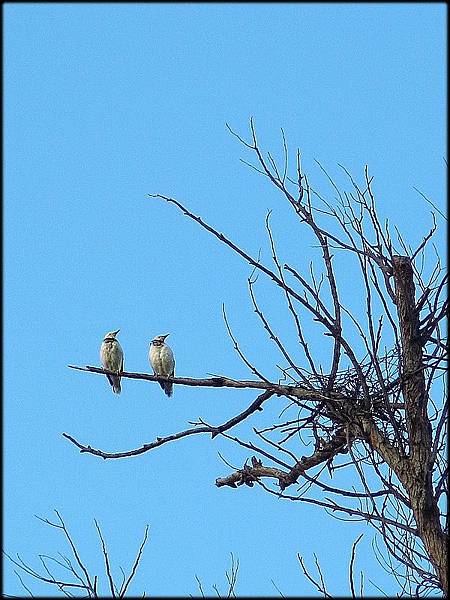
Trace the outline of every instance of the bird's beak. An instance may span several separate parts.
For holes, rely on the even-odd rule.
[[[120,329],[117,330],[113,332],[116,336],[120,331]]]
[[[162,336],[164,341],[170,334],[164,334],[166,335]]]

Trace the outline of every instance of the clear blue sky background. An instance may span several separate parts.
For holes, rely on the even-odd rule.
[[[196,573],[209,593],[214,583],[224,590],[230,551],[240,559],[239,594],[275,595],[272,578],[285,595],[312,595],[316,591],[301,574],[295,554],[301,553],[311,566],[317,553],[332,594],[348,595],[347,568],[352,541],[365,530],[356,566],[388,593],[396,589],[372,558],[370,529],[362,524],[343,524],[315,508],[276,499],[259,488],[216,488],[213,480],[231,471],[217,456],[218,450],[234,464],[242,465],[249,453],[225,440],[192,437],[135,458],[109,462],[82,454],[60,435],[66,431],[83,442],[110,451],[126,450],[182,429],[199,416],[217,425],[248,406],[255,393],[178,387],[169,401],[156,383],[124,380],[122,396],[114,397],[104,377],[67,369],[68,364],[99,364],[98,351],[104,333],[119,327],[128,370],[148,371],[147,344],[154,335],[169,332],[179,375],[201,377],[213,372],[244,379],[250,375],[233,350],[221,316],[222,301],[244,351],[271,380],[279,377],[275,364],[284,364],[262,330],[247,295],[246,279],[251,269],[173,207],[147,197],[148,192],[173,195],[250,251],[271,262],[263,222],[267,209],[273,209],[272,223],[281,254],[307,275],[309,257],[319,255],[274,188],[238,160],[252,158],[226,130],[225,122],[246,137],[249,117],[253,115],[262,145],[281,158],[280,126],[285,130],[292,156],[299,145],[309,182],[331,201],[336,196],[314,160],[319,160],[342,186],[349,187],[337,164],[342,163],[362,182],[364,165],[369,164],[381,215],[398,224],[409,243],[416,244],[430,223],[429,207],[412,188],[416,185],[444,211],[446,138],[446,10],[443,4],[223,4],[160,5],[156,4],[5,4],[4,9],[4,152],[4,548],[38,566],[37,554],[66,551],[58,532],[37,521],[32,515],[52,516],[53,507],[62,513],[92,571],[103,570],[92,518],[97,517],[108,543],[113,566],[128,568],[147,522],[151,536],[131,593],[157,595],[197,594]],[[293,353],[296,337],[282,300],[260,280],[260,300]],[[362,310],[354,295],[352,270],[345,256],[340,258],[343,295],[356,315]],[[266,409],[237,430],[244,439],[281,409],[281,405]],[[312,328],[310,342],[326,369],[330,353],[319,330]],[[8,563],[4,566],[4,591],[11,594],[24,592]],[[36,595],[49,589],[32,584]]]

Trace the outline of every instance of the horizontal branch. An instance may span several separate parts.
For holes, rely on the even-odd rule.
[[[168,377],[143,373],[129,372],[124,371],[120,374],[122,378],[127,378],[144,380],[156,382],[170,382],[179,385],[198,387],[222,387],[242,389],[254,389],[269,390],[280,395],[284,395],[291,396],[302,399],[323,400],[329,400],[334,399],[345,400],[346,398],[334,393],[332,398],[319,392],[299,386],[292,386],[280,385],[276,383],[251,380],[235,380],[227,377],[219,376],[208,378],[198,379],[183,377]],[[91,366],[79,367],[81,366],[68,365],[69,368],[77,370],[91,372],[104,375],[117,375],[116,372],[103,369],[98,367]]]
[[[215,484],[218,487],[228,486],[236,488],[238,486],[245,484],[252,487],[255,481],[262,477],[269,477],[278,479],[280,487],[282,487],[284,481],[289,475],[286,471],[273,467],[264,466],[258,462],[256,465],[251,467],[247,465],[226,477],[216,479]]]
[[[320,464],[332,460],[335,455],[348,452],[346,434],[341,428],[336,433],[330,441],[319,448],[310,457],[303,457],[287,472],[276,468],[263,466],[261,462],[253,457],[252,461],[253,467],[247,465],[226,477],[217,479],[215,483],[217,487],[227,486],[234,487],[244,484],[251,486],[260,477],[271,477],[277,479],[281,490],[285,489],[289,486],[297,482],[298,478],[308,470]]]
[[[278,470],[282,475],[283,471],[260,465],[256,465],[252,467],[247,465],[243,468],[247,470],[247,480],[237,484],[238,485],[245,483],[252,487],[255,481],[265,490],[281,499],[295,501],[317,505],[333,512],[342,512],[371,522],[376,521],[384,524],[407,532],[415,536],[419,534],[418,530],[397,520],[391,519],[384,516],[370,513],[363,510],[344,506],[337,503],[330,498],[325,497],[326,502],[313,498],[308,498],[301,496],[294,496],[271,489],[258,479],[264,476],[279,478]],[[219,487],[222,485],[228,485],[232,487],[236,487],[236,483],[229,482],[225,483],[220,479],[215,482]],[[380,492],[376,495],[383,495]],[[230,477],[235,474],[234,472]]]

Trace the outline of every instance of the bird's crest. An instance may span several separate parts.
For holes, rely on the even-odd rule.
[[[156,345],[160,345],[164,343],[165,339],[171,334],[167,334],[163,335],[160,335],[155,337],[152,341],[152,343]]]
[[[104,339],[115,339],[116,336],[120,330],[119,328],[118,330],[112,331],[105,334]]]

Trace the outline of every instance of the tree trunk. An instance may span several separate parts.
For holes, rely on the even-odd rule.
[[[447,559],[447,536],[442,530],[437,503],[435,499],[431,477],[432,469],[431,459],[432,439],[432,431],[427,412],[428,401],[424,375],[423,348],[419,328],[419,313],[416,309],[413,272],[410,258],[405,256],[393,256],[396,304],[400,328],[403,361],[402,368],[403,385],[402,390],[405,406],[405,412],[410,443],[408,461],[408,476],[402,481],[408,492],[418,531],[431,562],[434,566],[445,596],[448,592]]]

